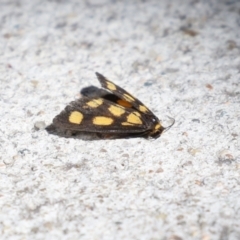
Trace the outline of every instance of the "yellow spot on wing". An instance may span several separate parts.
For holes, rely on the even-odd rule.
[[[116,90],[116,87],[112,82],[106,81],[107,85],[107,89],[112,90],[112,91]]]
[[[142,115],[140,113],[135,111],[134,114],[138,116],[139,117]]]
[[[140,111],[144,113],[146,113],[148,110],[145,106],[141,105],[140,104],[139,109]]]
[[[140,114],[137,112],[132,112],[134,113],[130,113],[127,117],[127,122],[131,124],[131,123],[134,124],[142,124],[142,122],[140,118]]]
[[[93,108],[97,108],[99,106],[103,103],[103,99],[99,98],[100,99],[95,99],[90,101],[86,103],[87,105]]]
[[[99,116],[97,116],[93,118],[93,124],[96,125],[111,125],[113,123],[113,119],[109,117]]]
[[[156,124],[154,129],[157,130],[161,128],[161,125],[158,123]]]
[[[83,114],[77,111],[73,111],[69,116],[69,122],[76,124],[80,124],[82,122],[83,118]]]
[[[120,99],[117,101],[117,104],[121,105],[121,106],[130,108],[133,106],[128,102],[124,100]]]
[[[131,102],[135,101],[135,99],[129,95],[127,94],[123,94],[124,99],[127,101]]]
[[[118,117],[122,115],[124,112],[125,114],[125,110],[122,108],[117,106],[111,105],[108,109],[114,116],[118,116]]]

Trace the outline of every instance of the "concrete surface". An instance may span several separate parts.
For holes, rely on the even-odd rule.
[[[141,1],[93,0],[80,1],[0,0],[0,102],[1,106],[0,135],[0,234],[2,239],[148,239],[180,240],[191,239],[211,240],[240,239],[240,52],[240,2],[232,0],[211,1]],[[71,101],[78,98],[81,88],[92,85],[100,87],[95,75],[97,70],[144,102],[163,122],[164,126],[169,125],[167,115],[176,119],[175,125],[157,140],[134,139],[87,141],[48,134],[43,128]]]

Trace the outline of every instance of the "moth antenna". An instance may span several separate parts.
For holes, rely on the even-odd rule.
[[[164,129],[164,132],[169,130],[175,123],[175,119],[171,117],[167,116],[168,118],[172,120],[172,122],[169,126]]]

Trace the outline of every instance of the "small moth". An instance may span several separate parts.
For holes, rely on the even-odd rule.
[[[53,120],[53,125],[58,128],[76,132],[97,133],[100,138],[124,138],[135,137],[158,138],[166,128],[162,127],[160,120],[140,101],[126,91],[109,80],[99,73],[95,73],[101,85],[107,92],[103,96],[95,97],[84,96],[77,100],[72,102],[58,115]],[[168,128],[175,124],[173,123]]]

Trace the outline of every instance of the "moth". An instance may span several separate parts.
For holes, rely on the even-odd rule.
[[[156,138],[160,137],[160,136],[166,128],[162,126],[160,121],[144,104],[129,93],[109,80],[100,73],[96,72],[96,75],[103,89],[107,90],[105,94],[99,97],[95,97],[83,96],[79,99],[70,103],[62,112],[53,119],[53,125],[58,128],[68,130],[75,132],[96,133],[101,138],[126,138],[133,137]]]

